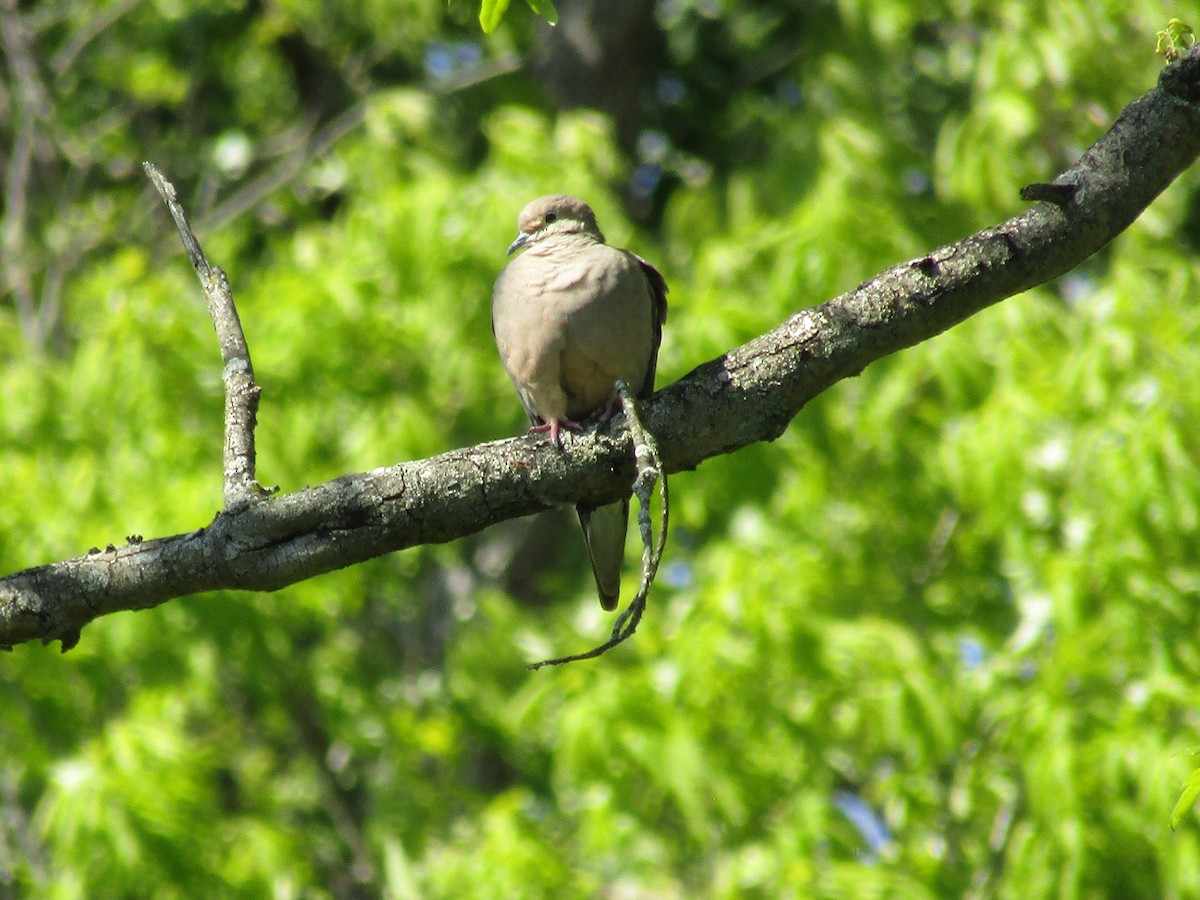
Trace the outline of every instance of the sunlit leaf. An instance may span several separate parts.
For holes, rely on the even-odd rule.
[[[484,33],[489,34],[494,31],[502,19],[509,5],[510,0],[483,0],[479,16],[479,20]]]
[[[1200,794],[1200,769],[1195,769],[1184,782],[1183,790],[1171,814],[1170,821],[1172,831],[1176,828],[1193,806],[1196,799]]]

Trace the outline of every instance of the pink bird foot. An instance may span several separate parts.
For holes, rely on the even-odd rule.
[[[562,450],[562,442],[560,434],[560,428],[575,433],[582,433],[583,429],[579,424],[569,420],[552,420],[552,421],[535,426],[530,429],[530,433],[540,434],[549,432],[551,443]]]

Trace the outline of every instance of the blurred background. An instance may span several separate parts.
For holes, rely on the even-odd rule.
[[[1200,897],[1200,835],[1193,812],[1169,826],[1197,741],[1200,577],[1200,171],[1189,171],[1114,243],[1080,268],[840,384],[809,405],[781,438],[673,476],[672,538],[647,616],[633,641],[597,661],[530,673],[526,662],[589,648],[609,633],[569,514],[517,520],[453,544],[417,548],[269,594],[209,594],[96,621],[71,653],[27,643],[0,659],[0,896],[365,898]],[[1066,169],[1158,75],[1155,35],[1179,9],[1153,0],[1029,2],[561,0],[553,30],[518,1],[490,35],[460,0],[0,1],[0,571],[7,573],[126,539],[176,534],[208,523],[221,503],[222,397],[218,349],[195,277],[139,164],[152,159],[175,184],[209,256],[230,274],[262,389],[258,477],[285,490],[522,432],[526,424],[489,334],[490,292],[523,204],[539,194],[566,191],[590,200],[609,239],[652,260],[672,286],[660,384],[889,266],[1023,211],[1018,188]]]

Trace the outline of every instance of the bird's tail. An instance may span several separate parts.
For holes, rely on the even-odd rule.
[[[609,611],[616,609],[619,600],[620,584],[629,511],[629,499],[617,503],[596,508],[577,507],[578,516],[582,527],[601,605],[604,610]]]

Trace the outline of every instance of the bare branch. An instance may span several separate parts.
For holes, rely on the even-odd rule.
[[[226,509],[260,498],[265,492],[255,481],[256,458],[254,433],[260,390],[255,381],[250,355],[227,277],[220,268],[210,265],[185,216],[174,188],[151,163],[145,162],[143,167],[168,207],[190,260],[199,277],[218,338],[223,365],[223,380],[226,394],[223,480],[224,504]]]
[[[1057,203],[1039,202],[1022,215],[886,271],[842,296],[796,314],[776,329],[702,366],[644,402],[645,423],[657,440],[665,473],[692,469],[705,459],[778,436],[806,403],[838,380],[858,373],[870,362],[936,335],[993,303],[1066,272],[1114,238],[1200,154],[1200,48],[1194,48],[1164,70],[1159,86],[1126,108],[1110,131],[1053,183],[1073,186],[1072,192],[1052,190]],[[627,493],[636,473],[631,440],[625,429],[613,429],[569,441],[565,453],[546,453],[544,440],[525,437],[453,451],[434,458],[353,475],[267,501],[228,504],[209,527],[184,535],[116,547],[0,578],[0,646],[38,638],[73,644],[84,624],[109,612],[150,607],[176,596],[217,589],[270,590],[402,548],[456,539],[501,521],[557,505],[613,502]],[[253,478],[253,455],[244,479]]]

